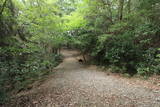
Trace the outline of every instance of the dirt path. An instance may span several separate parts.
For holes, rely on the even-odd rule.
[[[107,75],[106,73],[97,71],[97,69],[90,67],[88,68],[84,66],[78,62],[76,56],[78,53],[75,51],[68,51],[64,50],[63,53],[65,57],[63,63],[58,66],[54,71],[57,71],[50,77],[40,86],[20,95],[16,103],[11,106],[16,107],[160,107],[160,87],[155,87],[149,88],[142,84],[131,82],[127,79],[123,78],[119,78],[113,75]]]

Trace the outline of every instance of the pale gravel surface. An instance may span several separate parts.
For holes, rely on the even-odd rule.
[[[77,52],[75,51],[63,51],[65,58],[62,64],[60,64],[55,70],[53,70],[57,72],[52,75],[54,76],[49,77],[47,81],[45,81],[42,85],[37,88],[35,88],[28,92],[23,95],[19,95],[17,102],[9,106],[18,107],[160,107],[160,88],[154,89],[143,86],[143,84],[139,84],[130,82],[130,80],[121,78],[117,78],[116,76],[112,75],[107,75],[105,72],[101,72],[94,68],[89,68],[84,66],[77,61],[77,57],[76,56]]]

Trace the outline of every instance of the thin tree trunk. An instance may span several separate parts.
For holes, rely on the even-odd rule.
[[[113,22],[112,17],[112,13],[111,2],[108,0],[107,1],[103,0],[102,1],[102,2],[105,6],[106,4],[110,15],[110,20],[112,24]]]
[[[119,0],[119,20],[122,20],[123,18],[123,10],[124,4],[124,0]]]
[[[58,49],[58,54],[60,55],[61,48]]]
[[[82,54],[84,61],[85,63],[86,61],[85,54],[84,53]]]
[[[128,9],[128,13],[131,13],[131,0],[128,0],[128,7],[127,5]]]
[[[111,22],[113,23],[112,18],[112,13],[111,2],[108,0],[107,0],[108,8],[110,15]]]

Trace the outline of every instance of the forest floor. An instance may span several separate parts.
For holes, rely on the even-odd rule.
[[[15,99],[13,99],[11,104],[5,106],[10,107],[160,107],[160,86],[147,81],[133,78],[126,78],[118,75],[112,74],[108,74],[100,70],[95,66],[86,66],[78,62],[79,55],[77,51],[69,50],[63,50],[62,54],[64,55],[64,61],[57,67],[53,71],[54,73],[48,76],[46,80],[41,83],[41,85],[35,85],[32,89],[27,91],[21,92],[15,96]]]

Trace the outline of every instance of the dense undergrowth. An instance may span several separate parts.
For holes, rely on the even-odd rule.
[[[19,91],[30,89],[29,85],[30,85],[36,80],[44,78],[44,76],[50,73],[54,67],[58,65],[61,61],[62,59],[61,55],[57,54],[48,54],[47,57],[45,53],[42,53],[43,50],[36,47],[38,49],[35,51],[30,52],[28,49],[26,52],[26,49],[19,49],[11,47],[7,47],[0,50],[1,53],[0,56],[4,56],[0,58],[1,59],[0,64],[0,97],[0,102],[2,103],[8,100],[10,92],[14,93],[21,92]]]
[[[102,65],[106,64],[113,65],[120,68],[120,72],[124,73],[128,73],[132,75],[137,74],[137,73],[141,75],[159,74],[160,72],[159,66],[160,62],[159,63],[160,57],[159,58],[160,52],[159,43],[158,41],[160,40],[158,36],[155,32],[159,30],[155,28],[154,29],[154,25],[148,24],[139,24],[136,26],[131,25],[127,22],[125,26],[128,28],[124,30],[117,34],[107,34],[99,36],[97,40],[97,44],[95,48],[91,53]],[[111,32],[116,32],[115,30],[124,29],[122,25],[121,27],[123,28],[110,28],[112,29],[116,29]],[[113,27],[117,26],[117,24],[123,24],[123,21],[114,25],[113,26]],[[149,28],[149,29],[146,28],[150,27]],[[154,39],[156,38],[157,40]]]
[[[34,5],[35,1],[31,1],[21,2],[17,0],[2,0],[0,3],[0,104],[4,103],[8,100],[11,93],[15,94],[23,90],[28,89],[30,84],[39,79],[42,79],[44,75],[50,74],[50,71],[61,62],[62,58],[60,54],[60,48],[64,41],[63,37],[61,36],[60,27],[58,29],[57,26],[60,26],[54,23],[60,19],[55,14],[48,16],[44,16],[44,14],[48,14],[48,9],[52,7],[48,4],[48,8],[46,8],[47,3],[38,2],[38,3]],[[51,9],[56,12],[56,7]]]

